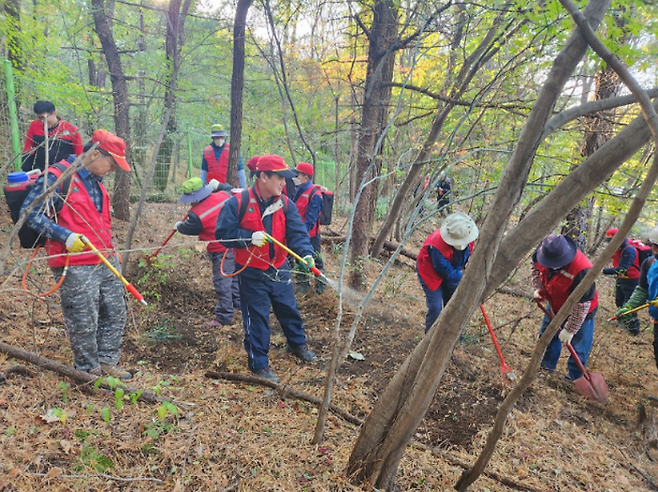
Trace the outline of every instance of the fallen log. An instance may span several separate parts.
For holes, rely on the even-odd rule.
[[[322,236],[321,238],[322,242],[329,243],[338,243],[345,242],[347,236]],[[409,258],[417,262],[417,254],[407,249],[403,248],[399,251],[401,255]],[[388,251],[392,252],[396,251],[399,245],[389,241],[384,241],[383,248]],[[370,243],[374,242],[375,237],[371,235],[369,239]]]
[[[89,384],[93,384],[99,379],[103,380],[103,377],[98,377],[88,373],[57,362],[44,356],[39,355],[5,343],[0,341],[0,351],[16,359],[22,360],[43,368],[71,378],[80,383]],[[124,389],[126,393],[139,393],[138,400],[154,403],[171,402],[182,409],[186,410],[194,404],[179,402],[158,396],[152,391],[132,387],[124,384]],[[112,389],[103,382],[100,386],[105,389]]]
[[[221,372],[209,371],[205,373],[206,377],[214,379],[222,379],[230,381],[243,382],[254,384],[258,384],[269,387],[283,394],[312,403],[318,406],[322,404],[322,398],[290,388],[282,384],[270,381],[260,378],[244,374],[236,373],[227,373]],[[361,425],[363,421],[337,406],[331,404],[330,410],[348,422],[357,425]]]

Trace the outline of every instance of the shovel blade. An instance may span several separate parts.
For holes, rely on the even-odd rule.
[[[586,398],[597,401],[603,404],[609,403],[609,395],[607,387],[601,374],[596,372],[588,372],[589,379],[584,375],[574,381],[576,392]]]

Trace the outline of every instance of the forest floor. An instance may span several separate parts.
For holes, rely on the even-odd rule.
[[[231,326],[212,331],[203,324],[210,319],[214,300],[209,262],[196,238],[174,236],[158,263],[150,266],[142,260],[159,246],[186,210],[179,204],[148,203],[135,236],[131,264],[141,263],[128,276],[149,302],[147,308],[128,298],[129,319],[124,338],[122,366],[136,374],[129,387],[156,391],[160,396],[187,404],[175,416],[171,406],[132,401],[128,395],[77,385],[70,379],[0,353],[0,407],[0,490],[170,491],[195,490],[320,491],[355,490],[343,472],[360,427],[331,412],[322,445],[311,445],[318,413],[316,405],[284,393],[286,388],[322,397],[339,307],[334,291],[298,299],[310,347],[319,355],[319,362],[303,365],[285,352],[285,339],[274,320],[270,364],[280,376],[283,392],[252,382],[233,382],[207,372],[248,375],[239,313]],[[601,301],[589,369],[602,372],[611,394],[607,406],[584,400],[565,379],[566,355],[553,376],[541,373],[515,406],[487,471],[469,490],[480,491],[641,491],[658,489],[658,452],[653,409],[647,396],[658,395],[658,373],[652,355],[652,333],[646,329],[634,338],[607,320],[614,311],[613,279],[603,278],[598,282]],[[477,312],[456,349],[432,404],[397,470],[398,490],[449,490],[482,449],[503,396],[499,361],[482,319]],[[403,257],[393,267],[374,296],[357,331],[352,354],[340,367],[332,402],[363,421],[398,368],[423,336],[425,304],[412,261]],[[69,365],[73,362],[56,293],[39,301],[21,291],[19,273],[5,279],[0,294],[0,341]],[[484,303],[508,364],[520,378],[536,343],[541,314],[530,299],[497,293]],[[36,261],[30,275],[30,291],[46,291],[53,281],[44,261]],[[531,294],[528,261],[523,261],[507,287]],[[326,247],[326,276],[337,280],[341,245]],[[11,225],[7,214],[0,214],[0,244],[5,244]],[[30,252],[14,247],[10,264],[24,265]],[[122,246],[129,224],[115,221],[116,244]],[[342,328],[348,330],[354,318],[354,306],[344,305]],[[418,251],[434,220],[406,248]],[[383,264],[373,262],[367,269],[377,272]],[[30,371],[7,371],[18,364]]]

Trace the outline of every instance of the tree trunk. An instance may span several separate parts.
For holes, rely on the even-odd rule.
[[[398,16],[396,4],[390,0],[378,0],[373,6],[373,20],[369,38],[369,45],[364,97],[357,147],[356,183],[361,187],[367,181],[375,176],[375,162],[381,149],[381,143],[377,149],[377,143],[382,134],[387,116],[391,93],[391,87],[388,83],[392,80],[395,57],[392,48],[398,37]],[[350,255],[351,268],[349,284],[352,288],[363,290],[366,280],[365,263],[368,253],[370,227],[373,219],[372,204],[376,197],[374,192],[376,185],[371,183],[362,188],[356,202],[352,228],[353,234]]]
[[[237,179],[237,174],[241,144],[244,74],[246,17],[251,4],[253,0],[239,0],[236,10],[234,22],[233,49],[233,66],[231,86],[230,142],[227,176],[227,183],[234,183]]]
[[[130,136],[129,103],[129,95],[127,81],[116,44],[113,36],[112,25],[113,11],[105,12],[105,0],[92,0],[92,11],[96,33],[100,41],[110,73],[114,106],[115,133],[126,142],[126,159],[130,162],[131,141]],[[130,217],[129,201],[131,177],[129,172],[117,168],[113,198],[113,204],[114,214],[118,219],[128,221]]]
[[[349,460],[347,472],[357,484],[390,490],[394,487],[397,469],[407,444],[429,407],[454,347],[464,327],[487,292],[495,288],[524,255],[513,256],[513,260],[501,265],[497,276],[492,276],[492,268],[503,250],[501,242],[508,223],[508,219],[520,198],[545,125],[552,113],[555,103],[570,75],[586,52],[587,44],[577,31],[555,60],[553,66],[521,133],[515,150],[504,172],[490,212],[484,222],[477,247],[469,261],[469,265],[455,295],[461,301],[449,303],[436,323],[404,363],[381,396],[362,428]],[[517,226],[523,233],[515,238],[523,249],[530,250],[536,243],[534,238],[525,236],[529,228],[540,237],[551,229],[529,222],[526,229]],[[591,0],[586,11],[591,25],[598,26],[610,0]],[[560,221],[560,217],[552,210],[550,220]]]

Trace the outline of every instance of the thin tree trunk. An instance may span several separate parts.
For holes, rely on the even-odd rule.
[[[232,70],[231,93],[230,136],[231,142],[229,150],[229,155],[227,175],[227,183],[236,183],[241,144],[243,100],[244,79],[245,47],[246,17],[251,4],[253,0],[239,0],[235,15],[234,23],[233,46],[233,65]]]
[[[113,11],[105,11],[105,0],[92,0],[92,11],[96,33],[100,41],[110,73],[114,106],[115,133],[126,142],[126,159],[130,162],[131,141],[130,136],[129,103],[129,95],[127,81],[122,65],[119,53],[113,36],[112,25]],[[115,216],[121,220],[130,221],[130,214],[129,201],[131,177],[129,172],[117,168],[113,199],[113,207]]]

